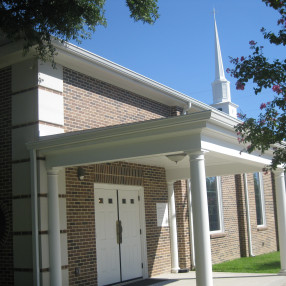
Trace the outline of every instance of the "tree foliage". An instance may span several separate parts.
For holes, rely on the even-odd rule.
[[[246,57],[235,58],[231,58],[231,62],[235,68],[226,70],[237,80],[236,85],[236,89],[240,90],[244,90],[246,83],[252,80],[254,84],[254,93],[257,95],[265,89],[272,89],[274,95],[274,99],[260,105],[261,112],[257,119],[249,117],[245,114],[237,114],[244,121],[237,125],[236,128],[239,142],[243,143],[247,145],[246,151],[250,153],[258,149],[262,154],[269,149],[273,149],[273,157],[271,165],[266,168],[271,169],[276,169],[279,165],[283,165],[285,170],[286,158],[286,100],[286,59],[276,59],[271,61],[263,54],[263,46],[259,46],[255,41],[251,40],[249,43],[252,54]],[[277,23],[280,29],[278,33],[268,31],[264,28],[260,29],[266,39],[272,44],[286,46],[286,0],[261,0],[268,6],[276,10],[281,15]]]
[[[97,26],[106,26],[105,9],[104,11],[105,0],[2,0],[0,3],[0,31],[8,38],[14,41],[21,39],[25,40],[24,41],[23,49],[26,54],[32,46],[36,46],[37,55],[43,60],[53,60],[55,52],[52,42],[54,38],[64,41],[75,40],[78,44],[84,39],[90,38]],[[141,21],[145,23],[153,24],[159,16],[158,11],[157,0],[126,0],[126,4],[130,11],[130,16],[136,21]]]

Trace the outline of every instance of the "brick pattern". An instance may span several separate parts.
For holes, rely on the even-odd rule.
[[[11,67],[0,69],[0,97],[1,101],[0,110],[0,152],[1,156],[0,173],[0,205],[2,216],[2,220],[1,225],[5,224],[5,235],[1,234],[0,236],[3,240],[0,246],[0,285],[6,286],[7,285],[14,285],[13,268],[13,246],[12,223],[12,151],[11,147],[12,139],[11,127],[12,123],[11,104]],[[0,232],[3,232],[2,228]]]
[[[250,214],[252,234],[253,251],[255,255],[257,255],[278,250],[277,249],[277,241],[276,239],[277,235],[275,217],[276,216],[274,207],[275,203],[275,195],[274,182],[272,185],[272,177],[270,173],[263,175],[264,198],[265,202],[266,222],[266,228],[257,228],[256,212],[255,199],[255,194],[253,180],[253,174],[248,174],[249,201],[250,205]]]
[[[216,235],[211,238],[212,255],[212,262],[217,263],[249,255],[245,199],[244,190],[243,175],[237,175],[233,176],[226,176],[222,177],[222,193],[223,201],[224,223],[225,231],[223,235]],[[249,202],[253,251],[255,255],[267,253],[277,250],[277,234],[275,202],[275,194],[274,185],[271,174],[263,175],[264,195],[265,199],[266,221],[266,228],[257,228],[256,215],[255,194],[254,189],[253,174],[248,174],[247,177],[248,184]]]
[[[247,225],[246,208],[245,194],[244,185],[244,180],[243,175],[235,175],[236,192],[237,206],[238,225],[239,229],[240,252],[240,257],[247,257],[249,252],[248,241]]]
[[[220,235],[211,236],[211,240],[212,262],[213,264],[228,260],[234,259],[240,257],[239,227],[238,218],[238,213],[236,199],[237,199],[236,188],[235,176],[221,176],[222,194],[223,209],[224,221],[224,234],[220,236]]]
[[[168,198],[165,173],[163,168],[125,163],[120,162],[110,164],[92,165],[83,167],[86,173],[84,181],[77,180],[77,167],[66,169],[66,186],[67,208],[67,225],[68,247],[69,279],[69,285],[96,285],[97,281],[96,262],[95,220],[94,201],[94,182],[103,183],[110,183],[110,170],[118,170],[118,177],[127,170],[133,170],[132,174],[138,177],[138,174],[142,175],[143,180],[137,180],[138,185],[142,184],[144,188],[146,223],[147,249],[148,269],[150,277],[152,276],[170,271],[171,267],[170,246],[169,227],[158,227],[156,217],[156,203],[168,203]],[[75,272],[76,267],[80,267],[80,275],[76,277]],[[101,176],[96,176],[99,169],[101,172]],[[116,178],[116,175],[111,176]],[[105,172],[106,176],[102,173]]]
[[[176,213],[177,229],[178,247],[179,261],[179,265],[180,269],[191,269],[190,246],[190,241],[189,222],[188,207],[187,190],[187,186],[186,181],[182,180],[183,181],[178,181],[174,183],[175,197]]]
[[[64,97],[65,119],[65,132],[110,126],[167,117],[174,115],[174,108],[159,103],[104,82],[64,67],[63,73],[64,89],[63,93]]]
[[[168,203],[168,194],[167,190],[165,170],[161,168],[150,166],[142,166],[143,170],[143,181],[145,201],[146,230],[147,242],[148,268],[150,276],[154,276],[163,273],[170,272],[171,266],[170,239],[169,231],[169,227],[157,227],[156,210],[156,203]]]
[[[97,281],[96,272],[96,257],[95,234],[94,200],[94,165],[84,167],[85,177],[84,181],[79,181],[77,177],[77,168],[66,168],[66,200],[67,228],[68,250],[69,278],[69,285],[96,285]],[[80,267],[80,274],[78,277],[75,273],[75,268]]]

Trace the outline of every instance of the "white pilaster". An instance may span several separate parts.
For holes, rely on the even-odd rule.
[[[59,205],[59,181],[58,177],[59,171],[58,169],[51,169],[47,171],[48,189],[48,225],[49,245],[50,283],[51,286],[60,285],[62,284],[61,265],[61,255],[60,232],[60,228]]]
[[[212,273],[211,250],[210,242],[209,221],[208,212],[207,193],[206,186],[205,163],[204,157],[203,153],[196,153],[194,154],[189,154],[190,159],[191,177],[192,186],[191,190],[192,194],[193,221],[194,231],[194,241],[196,257],[196,286],[213,286]]]
[[[175,202],[174,186],[174,182],[173,181],[171,182],[167,182],[168,188],[168,194],[169,214],[170,231],[171,249],[171,271],[174,273],[178,273],[179,268],[178,253],[177,231],[176,217]]]
[[[247,174],[245,173],[243,174],[244,182],[244,187],[245,201],[246,209],[247,227],[248,239],[249,255],[250,257],[254,257],[255,256],[253,252],[252,243],[252,233],[251,226],[250,215],[249,202],[248,187]]]
[[[187,189],[188,205],[189,223],[189,228],[191,247],[191,257],[192,267],[194,268],[196,267],[195,258],[195,254],[194,239],[194,235],[193,218],[192,203],[191,186],[191,182],[189,178],[187,181]]]
[[[274,173],[275,177],[276,199],[277,205],[278,225],[279,239],[280,253],[280,257],[281,269],[280,274],[286,275],[286,204],[285,183],[285,178],[284,174],[281,170],[280,172],[276,172]]]

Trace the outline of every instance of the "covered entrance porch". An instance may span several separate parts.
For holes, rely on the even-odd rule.
[[[50,136],[28,144],[31,154],[32,169],[37,170],[37,157],[45,158],[45,167],[47,175],[48,195],[49,241],[50,273],[50,285],[61,285],[62,278],[61,269],[61,254],[58,195],[59,191],[59,169],[67,167],[120,161],[129,163],[156,166],[165,168],[168,191],[168,198],[171,247],[172,271],[179,271],[177,234],[174,189],[174,181],[191,178],[191,187],[194,234],[194,244],[196,256],[196,281],[198,286],[213,286],[212,278],[211,255],[208,210],[206,190],[206,176],[226,175],[259,171],[270,162],[271,154],[262,157],[258,154],[251,155],[241,152],[242,146],[237,143],[236,135],[232,128],[238,121],[223,114],[215,114],[210,111],[205,111],[182,116],[125,125]],[[282,271],[286,271],[285,251],[286,226],[285,189],[284,176],[282,170],[276,174],[276,185]],[[34,269],[35,277],[39,276],[39,249],[36,242],[37,238],[37,203],[35,198],[34,203]],[[37,177],[33,171],[32,184],[37,195]],[[170,160],[170,155],[182,156],[182,161]],[[143,242],[143,249],[142,256],[146,255]],[[148,264],[147,259],[143,259],[143,263]],[[143,277],[147,275],[145,270]]]

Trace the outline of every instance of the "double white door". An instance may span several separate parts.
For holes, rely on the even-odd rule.
[[[95,189],[95,213],[96,235],[97,268],[98,286],[106,285],[142,277],[141,238],[138,191],[134,190],[115,190],[102,189]]]

